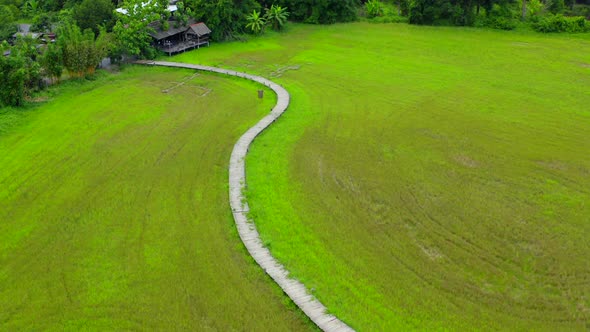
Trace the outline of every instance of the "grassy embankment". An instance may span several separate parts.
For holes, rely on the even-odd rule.
[[[255,142],[248,159],[250,207],[262,236],[274,254],[338,316],[360,330],[496,330],[584,330],[590,327],[590,125],[590,41],[587,36],[549,35],[454,28],[415,27],[404,25],[347,24],[327,27],[291,26],[288,33],[263,37],[248,42],[219,45],[178,56],[173,60],[224,66],[261,74],[282,84],[293,94],[292,106],[280,121]]]
[[[227,201],[227,165],[233,144],[244,131],[262,117],[275,102],[270,91],[262,102],[255,97],[258,86],[247,81],[189,71],[146,68],[130,68],[118,75],[102,75],[96,82],[67,83],[48,101],[25,111],[3,109],[0,116],[0,330],[12,331],[27,330],[266,330],[270,326],[277,330],[309,330],[311,326],[247,255],[237,236]]]

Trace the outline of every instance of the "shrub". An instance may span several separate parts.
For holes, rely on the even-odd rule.
[[[330,24],[338,22],[347,22],[357,20],[357,11],[359,4],[359,0],[308,0],[304,1],[298,0],[280,0],[275,3],[284,7],[288,7],[291,13],[290,18],[291,20],[314,24]],[[267,6],[265,3],[271,4],[275,1],[262,1],[263,6]]]
[[[564,0],[546,0],[546,8],[552,13],[556,14],[561,13],[563,12],[565,8],[565,4]]]
[[[16,25],[14,21],[15,21],[15,17],[11,11],[8,6],[0,5],[0,41],[7,39],[14,33],[17,31]]]
[[[409,23],[413,24],[424,25],[430,25],[439,19],[442,15],[444,10],[441,5],[441,1],[435,0],[415,0],[411,2],[409,12]]]
[[[529,18],[536,17],[543,10],[544,4],[539,0],[529,0],[527,5],[527,9],[529,17]],[[527,0],[522,0],[525,1]]]
[[[378,5],[378,9],[373,9],[372,15],[369,11],[370,9],[369,1],[365,5],[365,11],[369,22],[374,23],[408,23],[408,18],[400,15],[400,10],[392,3],[385,3],[377,1],[373,1]]]
[[[491,16],[482,19],[477,22],[476,26],[481,27],[488,27],[493,29],[504,30],[511,30],[515,29],[517,25],[515,20],[511,18],[507,17],[495,16]]]
[[[44,53],[39,62],[42,67],[44,74],[52,80],[52,81],[56,79],[59,80],[62,75],[63,71],[63,56],[61,48],[54,43],[48,44]]]
[[[494,29],[503,30],[512,30],[516,28],[517,24],[517,17],[519,17],[519,13],[514,12],[507,6],[501,6],[494,4],[487,15],[484,17],[480,17],[476,23],[476,26],[481,27],[486,27]]]
[[[374,18],[376,17],[383,16],[384,12],[383,4],[380,1],[376,0],[369,0],[369,1],[365,3],[365,7],[368,19],[369,18]]]
[[[582,16],[588,18],[586,19],[590,19],[590,6],[582,5],[575,5],[568,14],[570,16]]]
[[[267,24],[271,25],[274,30],[279,31],[287,23],[287,19],[289,15],[287,8],[276,5],[273,4],[270,9],[267,10],[264,19]]]
[[[0,85],[0,106],[19,106],[23,104],[25,93],[25,84],[26,76],[24,58],[17,55],[12,55],[8,57],[0,56],[0,80],[2,81],[2,85]]]
[[[542,18],[538,20],[538,22],[532,24],[533,29],[539,32],[548,33],[560,33],[564,32],[573,33],[587,32],[590,31],[590,25],[584,17],[566,17],[560,14],[556,15],[549,15]]]
[[[266,24],[266,22],[264,18],[261,14],[261,13],[255,10],[253,10],[252,14],[248,15],[247,18],[248,23],[245,27],[255,34],[259,34],[264,31],[264,28]]]
[[[444,0],[412,0],[410,4],[409,15],[408,17],[411,24],[428,25],[451,25],[468,26],[473,25],[475,18],[473,4],[472,2],[460,2]]]
[[[73,14],[74,19],[82,31],[86,29],[92,29],[96,36],[98,35],[100,26],[104,26],[110,31],[114,24],[114,6],[111,0],[83,0],[80,4],[74,7]]]
[[[46,32],[51,30],[51,26],[53,19],[52,15],[47,13],[42,13],[38,15],[37,15],[33,18],[32,23],[30,30],[32,31],[39,32]]]
[[[399,7],[400,13],[402,16],[406,16],[406,18],[409,14],[411,2],[413,0],[397,0],[397,3]]]

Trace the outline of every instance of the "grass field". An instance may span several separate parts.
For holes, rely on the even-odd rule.
[[[314,328],[247,255],[235,230],[227,199],[227,166],[233,145],[240,135],[263,116],[275,102],[269,89],[263,102],[257,98],[257,85],[246,81],[208,74],[195,75],[192,71],[145,68],[130,68],[119,74],[104,74],[94,82],[69,83],[59,88],[61,92],[49,94],[50,100],[25,111],[3,109],[0,113],[0,331],[45,331],[200,330],[308,330]]]
[[[275,256],[335,314],[358,330],[586,330],[590,328],[590,97],[590,40],[588,36],[548,35],[468,29],[359,24],[320,27],[292,25],[287,33],[269,35],[244,43],[223,44],[178,56],[173,60],[234,68],[266,76],[284,85],[292,93],[292,106],[280,121],[254,143],[248,161],[249,204],[261,235]]]

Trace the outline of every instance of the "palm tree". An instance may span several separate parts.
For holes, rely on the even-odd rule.
[[[266,23],[265,19],[261,16],[261,13],[254,10],[252,14],[248,15],[247,18],[248,23],[245,27],[250,29],[256,34],[258,34],[263,30]]]
[[[39,8],[39,2],[36,0],[27,0],[23,5],[24,9],[23,11],[27,14],[31,16],[34,16],[37,12]]]
[[[289,14],[286,8],[273,4],[270,9],[267,10],[265,17],[267,22],[270,22],[274,30],[280,30],[287,21]]]

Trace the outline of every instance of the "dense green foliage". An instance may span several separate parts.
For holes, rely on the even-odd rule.
[[[542,18],[533,24],[533,28],[537,31],[547,33],[564,32],[574,33],[590,31],[590,22],[583,17],[566,17],[562,15],[558,14],[559,15],[549,15]]]
[[[0,82],[2,82],[2,88],[0,88],[0,107],[5,106],[20,106],[23,102],[25,91],[25,81],[24,58],[14,56],[8,57],[0,56]]]
[[[52,44],[47,45],[47,48],[40,60],[40,63],[44,71],[45,76],[49,78],[53,81],[55,80],[59,81],[62,75],[64,68],[64,50],[59,46],[52,43]]]
[[[553,14],[564,14],[570,16],[580,15],[574,9],[574,0],[566,3],[562,0],[549,1],[529,0],[462,0],[458,1],[452,0],[400,0],[399,5],[400,11],[407,6],[409,22],[413,24],[436,25],[481,26],[505,30],[512,30],[521,22],[536,24],[540,19],[553,20]],[[569,30],[562,30],[559,32],[584,32],[579,30],[573,31]],[[542,28],[536,31],[545,32]]]
[[[174,20],[175,18],[177,24],[185,25],[194,15],[194,14],[191,8],[187,6],[185,6],[184,2],[176,2],[177,10],[174,14]]]
[[[72,77],[80,77],[93,74],[100,61],[108,54],[109,40],[107,39],[106,30],[102,29],[97,39],[91,29],[86,29],[83,33],[77,25],[73,24],[65,24],[60,28],[59,33],[58,44],[61,49],[61,54],[64,66]],[[57,56],[52,56],[56,59],[60,58]]]
[[[5,79],[6,84],[0,85],[0,105],[20,106],[27,96],[43,87],[42,80],[43,76],[53,81],[59,80],[65,67],[71,77],[79,77],[93,75],[97,66],[108,53],[114,42],[111,35],[107,34],[106,29],[102,28],[97,38],[90,29],[83,31],[73,23],[66,20],[59,28],[57,42],[39,46],[39,41],[28,36],[18,37],[11,48],[5,41],[0,48],[2,52],[7,51],[11,53],[7,56],[2,55],[0,70],[1,77]]]
[[[283,26],[287,23],[287,19],[289,15],[287,8],[276,5],[273,4],[267,11],[265,15],[265,21],[272,26],[273,30],[281,30]]]
[[[76,6],[73,12],[73,17],[77,24],[81,30],[90,29],[97,35],[101,26],[108,30],[112,29],[114,22],[114,11],[115,7],[111,1],[112,0],[85,0],[78,6]]]
[[[13,34],[17,31],[16,26],[14,13],[10,9],[9,7],[4,5],[0,5],[0,41],[8,39]]]
[[[332,23],[356,20],[362,4],[368,18],[383,17],[384,5],[395,5],[400,15],[408,17],[410,23],[419,24],[486,26],[502,29],[513,29],[521,20],[530,21],[537,16],[544,16],[550,14],[563,14],[567,16],[589,16],[590,10],[583,0],[568,0],[540,1],[536,0],[362,0],[188,0],[179,3],[179,8],[187,8],[200,20],[206,21],[213,28],[215,40],[231,39],[244,32],[249,31],[246,18],[255,10],[262,12],[276,5],[289,10],[291,20],[309,23]],[[71,10],[78,24],[82,29],[91,28],[97,34],[99,25],[105,25],[109,31],[113,24],[112,7],[117,6],[128,7],[128,3],[139,3],[134,0],[115,1],[103,0],[92,1],[88,0],[25,0],[0,0],[0,6],[4,6],[15,19],[20,16],[32,19],[46,20],[48,12],[57,12],[61,10]],[[400,21],[394,18],[379,20],[385,22]],[[11,17],[0,10],[0,16]],[[167,1],[158,0],[147,4],[158,2],[166,3]],[[3,19],[3,24],[11,19]]]
[[[42,32],[51,31],[52,29],[52,25],[55,20],[55,14],[51,13],[45,13],[45,12],[38,15],[36,15],[32,20],[31,31],[36,32]]]
[[[3,82],[0,86],[0,106],[21,106],[26,96],[39,89],[41,82],[41,66],[37,60],[39,55],[37,50],[35,41],[29,38],[19,38],[15,46],[10,49],[11,53],[10,56],[1,56],[0,63],[0,82]],[[7,49],[5,42],[1,48],[0,46],[0,51]]]
[[[144,5],[142,0],[125,0],[121,8],[127,10],[127,14],[117,14],[118,18],[113,30],[117,40],[118,51],[126,54],[151,58],[155,57],[155,51],[151,46],[152,39],[148,33],[152,30],[149,26],[150,22],[158,21],[167,15],[165,11],[165,7],[166,1],[151,2]]]
[[[473,29],[356,23],[317,28],[293,24],[288,34],[270,34],[247,43],[224,44],[174,57],[173,61],[214,64],[271,77],[291,92],[292,103],[283,117],[253,143],[247,161],[248,201],[255,224],[272,253],[334,313],[360,331],[586,331],[590,320],[590,267],[587,259],[590,255],[590,160],[586,152],[590,150],[590,93],[590,35],[550,36],[529,32],[510,32]]]
[[[373,18],[377,17],[385,15],[384,14],[384,4],[381,2],[377,0],[370,0],[365,3],[365,5],[366,13],[368,18]]]
[[[372,0],[365,3],[363,10],[361,10],[361,16],[366,16],[367,20],[372,23],[408,23],[408,19],[407,16],[409,12],[408,3],[403,1],[397,4],[386,2],[382,2],[378,0]]]
[[[246,26],[248,23],[247,16],[255,10],[260,10],[260,5],[254,0],[188,0],[186,5],[192,8],[197,20],[205,22],[212,29],[212,38],[215,40],[223,40],[234,39],[237,34],[247,31]]]
[[[355,20],[357,17],[357,9],[360,3],[358,0],[280,0],[275,2],[289,9],[292,14],[291,18],[297,21],[308,23],[313,23],[328,24],[338,22],[346,22]],[[264,5],[268,6],[274,2],[265,3]]]
[[[258,34],[262,32],[263,31],[266,24],[266,21],[259,11],[253,10],[253,12],[249,15],[246,18],[248,22],[246,26],[246,28],[250,29],[253,33]]]

